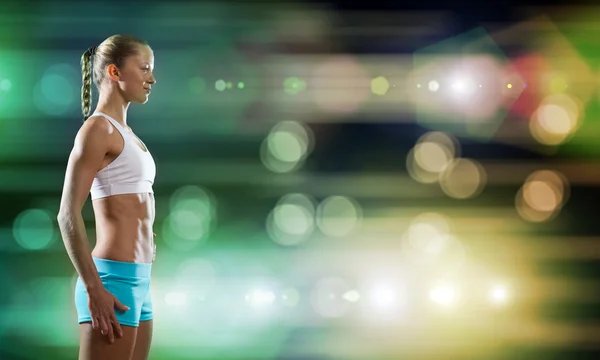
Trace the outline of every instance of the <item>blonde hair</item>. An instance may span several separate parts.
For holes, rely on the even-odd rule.
[[[124,65],[125,60],[129,57],[137,54],[139,50],[140,45],[149,46],[145,41],[133,36],[117,34],[110,37],[103,41],[99,46],[90,48],[85,51],[81,58],[82,78],[81,101],[84,120],[90,115],[92,100],[92,80],[98,90],[100,86],[106,75],[105,72],[108,65],[113,64],[120,68]]]

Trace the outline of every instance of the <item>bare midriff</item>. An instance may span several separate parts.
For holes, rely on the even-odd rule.
[[[93,257],[117,261],[139,263],[152,263],[154,247],[153,225],[155,217],[155,200],[152,193],[143,193],[139,194],[125,194],[106,197],[92,200],[96,225],[96,244],[92,252]]]

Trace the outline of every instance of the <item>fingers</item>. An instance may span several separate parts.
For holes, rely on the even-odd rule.
[[[90,313],[92,313],[92,328],[95,330],[99,330],[102,335],[107,336],[107,340],[112,344],[115,340],[115,334],[118,338],[123,337],[123,331],[119,321],[116,316],[115,309],[116,308],[122,311],[126,311],[130,309],[129,307],[124,305],[116,299],[116,297],[108,292],[101,293],[102,297],[90,297]]]
[[[92,323],[93,330],[99,328],[102,335],[106,335],[109,342],[113,344],[116,334],[119,338],[123,337],[123,331],[119,322],[116,316],[113,311],[113,313],[96,318],[96,321]],[[94,328],[94,323],[98,325]]]
[[[106,319],[109,325],[108,326],[108,339],[110,343],[113,343],[114,341],[114,334],[113,327],[110,323],[110,315],[108,315]]]
[[[99,325],[100,331],[102,335],[107,335],[108,331],[108,325],[105,320],[104,316],[99,316],[97,320]]]
[[[114,313],[114,311],[111,315],[111,318],[113,326],[117,335],[117,336],[121,337],[123,336],[123,332],[119,322]]]
[[[114,299],[115,303],[115,306],[118,310],[122,311],[126,311],[130,309],[129,307],[124,305],[115,297]]]

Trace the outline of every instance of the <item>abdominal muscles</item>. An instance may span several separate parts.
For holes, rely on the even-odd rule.
[[[143,263],[152,263],[154,241],[153,236],[153,225],[155,217],[155,203],[153,194],[149,193],[141,194],[127,194],[111,196],[94,200],[93,204],[96,226],[96,244],[92,252],[92,256],[116,261]]]

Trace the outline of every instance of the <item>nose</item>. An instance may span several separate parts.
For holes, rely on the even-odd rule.
[[[156,84],[156,80],[153,74],[152,73],[147,81],[147,83],[152,85],[155,84]]]

